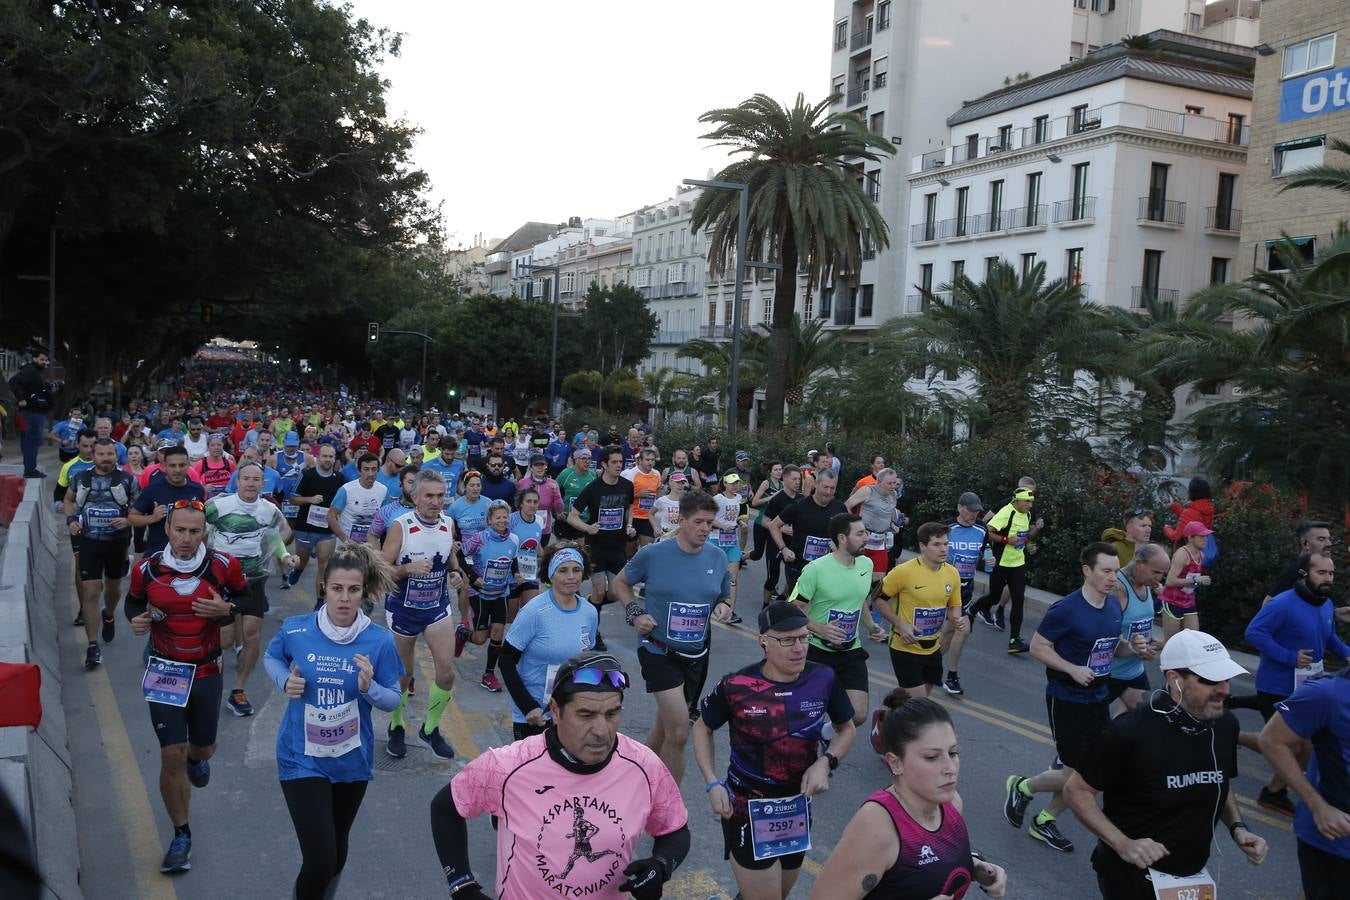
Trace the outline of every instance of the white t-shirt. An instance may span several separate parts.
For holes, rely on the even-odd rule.
[[[658,535],[676,527],[679,517],[679,501],[666,494],[656,498],[653,504],[652,518]]]
[[[363,487],[358,479],[345,483],[338,491],[333,503],[333,508],[339,511],[339,528],[355,542],[365,543],[373,517],[386,500],[387,486],[377,480],[370,489]]]
[[[189,434],[185,434],[183,440],[183,445],[188,453],[190,462],[196,462],[207,455],[208,447],[208,436],[204,431],[199,438],[195,440]]]

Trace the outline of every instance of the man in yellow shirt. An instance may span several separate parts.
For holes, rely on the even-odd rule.
[[[1011,602],[1011,612],[1008,619],[1010,634],[1007,650],[1009,654],[1027,653],[1030,647],[1020,637],[1026,586],[1026,553],[1029,540],[1039,531],[1043,524],[1039,519],[1033,524],[1030,514],[1035,498],[1034,489],[1022,487],[1015,492],[1012,500],[988,521],[988,540],[998,560],[990,577],[988,594],[971,605],[970,614],[992,627],[1003,630],[1001,611],[997,619],[991,616],[992,608],[999,603],[1006,585]]]
[[[919,556],[892,568],[882,581],[881,591],[893,603],[876,605],[881,614],[892,626],[889,645],[891,660],[898,684],[913,696],[927,696],[931,687],[940,684],[942,675],[940,635],[949,615],[960,632],[970,627],[962,608],[959,571],[947,561],[949,527],[944,524],[929,521],[917,529]]]

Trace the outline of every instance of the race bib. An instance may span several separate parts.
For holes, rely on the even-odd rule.
[[[845,646],[851,645],[856,638],[858,626],[862,610],[846,611],[835,609],[830,609],[827,614],[826,625],[837,625],[844,634],[846,638],[840,643]]]
[[[308,525],[318,528],[327,528],[328,524],[327,515],[328,511],[328,507],[315,504],[311,504],[308,508],[306,519]]]
[[[182,708],[187,704],[195,674],[196,665],[150,656],[142,682],[143,696],[149,702],[163,704]]]
[[[1141,635],[1148,639],[1152,639],[1153,625],[1153,620],[1149,618],[1131,621],[1128,631],[1128,638],[1131,639],[1137,635]]]
[[[352,525],[349,533],[349,537],[352,542],[359,543],[365,543],[370,529],[370,522],[359,522]]]
[[[1107,676],[1119,641],[1119,637],[1099,638],[1094,644],[1089,654],[1086,665],[1092,672],[1095,677],[1099,678]]]
[[[530,582],[538,580],[539,560],[536,555],[523,555],[516,557],[517,565],[520,576],[523,581]]]
[[[760,861],[806,851],[811,848],[810,829],[810,800],[803,795],[787,798],[753,799],[747,802],[754,859]]]
[[[873,532],[869,531],[867,534],[867,540],[865,546],[867,550],[882,550],[886,548],[886,541],[887,533],[883,532]]]
[[[655,499],[654,494],[638,498],[638,508],[641,510],[651,510],[653,507]]]
[[[1148,871],[1156,900],[1216,900],[1217,896],[1215,881],[1206,868],[1202,868],[1198,873],[1188,876],[1173,876],[1149,867]]]
[[[711,604],[697,604],[672,602],[668,608],[666,631],[668,639],[673,642],[701,644],[705,637],[711,609]]]
[[[717,529],[717,542],[718,546],[723,548],[732,547],[737,544],[738,534],[736,530],[727,530]]]
[[[916,638],[930,639],[939,635],[945,622],[947,607],[925,608],[916,607],[914,611],[914,634]]]
[[[964,582],[973,579],[976,571],[978,559],[963,557],[948,560],[957,570],[960,580]]]
[[[624,510],[621,508],[600,508],[599,513],[598,528],[602,531],[613,531],[622,529],[624,518]]]
[[[444,578],[443,574],[420,575],[409,576],[404,602],[405,607],[415,609],[433,609],[441,604],[444,594]]]
[[[546,669],[544,693],[543,697],[544,705],[546,708],[551,697],[555,683],[557,673],[560,667],[559,665],[548,665]]]
[[[359,713],[356,699],[340,706],[332,708],[321,708],[305,704],[305,755],[313,757],[337,757],[359,748],[361,743]]]
[[[1015,549],[1023,549],[1026,545],[1028,541],[1028,531],[1019,531],[1014,534],[1011,546]]]
[[[511,558],[500,558],[487,561],[484,569],[482,586],[479,590],[479,594],[497,595],[505,592],[509,583],[511,571]]]
[[[280,508],[283,516],[288,519],[294,519],[298,517],[299,513],[299,506],[294,503],[283,501]]]
[[[1321,677],[1324,673],[1324,665],[1322,661],[1318,661],[1308,666],[1302,667],[1296,667],[1294,670],[1294,689],[1296,690],[1305,682],[1309,680]]]
[[[91,537],[105,537],[114,533],[116,529],[111,524],[112,520],[119,517],[120,511],[116,509],[87,507],[84,511],[85,518],[84,531],[85,535]]]
[[[802,557],[805,562],[810,562],[827,554],[831,548],[831,542],[826,538],[808,535],[804,545]]]

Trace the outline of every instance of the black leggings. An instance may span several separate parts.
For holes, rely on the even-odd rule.
[[[753,549],[748,558],[749,560],[756,561],[763,557],[766,548],[773,548],[768,530],[761,524],[755,523],[752,527],[752,545]]]
[[[299,900],[322,900],[330,882],[340,874],[347,859],[349,834],[368,785],[366,781],[333,783],[320,776],[281,781],[281,786],[294,826],[302,854],[302,865],[295,882],[295,897]]]
[[[996,566],[990,576],[988,594],[976,602],[972,607],[971,612],[991,610],[1000,602],[1004,586],[1008,588],[1011,600],[1011,610],[1009,618],[1010,637],[1020,639],[1022,626],[1026,584],[1026,566],[1011,568]]]

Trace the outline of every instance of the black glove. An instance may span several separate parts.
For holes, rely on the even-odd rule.
[[[663,885],[670,876],[669,863],[658,857],[650,857],[632,861],[624,870],[624,874],[630,877],[618,887],[620,891],[629,893],[638,900],[655,900],[662,897]]]

